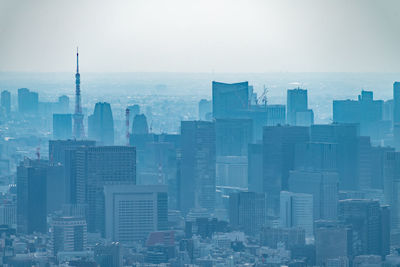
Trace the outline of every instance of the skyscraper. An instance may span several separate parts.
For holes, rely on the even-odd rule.
[[[72,118],[71,114],[53,114],[53,138],[56,139],[68,139],[72,138]]]
[[[113,241],[117,241],[123,243],[131,243],[137,241],[145,241],[149,233],[158,230],[166,230],[168,226],[168,201],[167,186],[159,185],[131,185],[121,184],[119,185],[107,185],[104,187],[105,205],[105,237]]]
[[[80,81],[79,64],[79,54],[77,49],[77,68],[75,76],[76,81],[75,82],[76,87],[75,96],[75,111],[73,116],[74,120],[74,129],[73,134],[76,139],[80,139],[84,138],[85,134],[83,123],[83,118],[84,116],[82,112],[81,99]]]
[[[264,127],[263,140],[263,187],[264,191],[267,195],[272,214],[270,215],[279,215],[279,195],[281,190],[287,190],[288,184],[289,171],[294,169],[294,165],[295,159],[294,154],[295,148],[297,144],[306,143],[309,141],[309,127],[291,126],[269,126]]]
[[[149,132],[147,120],[146,116],[143,114],[138,114],[134,117],[132,127],[132,135],[147,135]]]
[[[394,152],[389,152],[385,153],[384,160],[384,191],[385,203],[391,206],[391,221],[392,229],[396,231],[400,231],[400,152],[396,152],[392,151]]]
[[[47,162],[41,161],[36,161],[28,159],[23,160],[17,168],[17,232],[28,234],[35,232],[47,233],[47,207],[46,203],[47,199],[46,189],[46,180],[47,176],[46,167]]]
[[[308,111],[308,103],[307,90],[306,90],[298,88],[294,89],[291,89],[287,90],[287,120],[286,122],[290,125],[299,125],[296,120],[298,116],[297,115],[298,112],[303,112],[303,113]],[[300,115],[299,118],[305,119],[307,115]],[[304,121],[301,121],[301,124],[304,125]]]
[[[98,232],[104,234],[104,199],[103,188],[105,184],[109,185],[119,183],[132,184],[136,184],[136,152],[134,147],[120,146],[102,146],[98,147],[88,147],[77,149],[74,155],[76,162],[75,168],[76,174],[76,178],[75,185],[77,204],[88,204],[88,216],[87,220],[88,226],[88,232]]]
[[[396,81],[393,85],[393,97],[394,101],[393,114],[393,123],[395,124],[400,123],[400,82]]]
[[[21,88],[19,89],[18,90],[18,111],[23,114],[28,114],[33,115],[37,114],[38,110],[38,93],[34,92],[31,92],[29,89],[25,88]]]
[[[215,128],[214,123],[202,121],[181,121],[181,139],[182,155],[180,181],[180,198],[181,200],[180,207],[182,211],[187,212],[192,208],[199,207],[213,210],[215,205],[215,191],[216,187],[215,172],[216,163],[215,144]]]
[[[95,106],[94,112],[88,119],[88,135],[90,139],[97,141],[102,145],[114,145],[114,124],[112,112],[110,104],[105,102],[98,102]]]
[[[232,118],[239,111],[243,110],[247,110],[249,105],[249,89],[248,82],[235,83],[231,84],[217,82],[213,81],[212,84],[212,96],[213,118]]]
[[[5,90],[1,92],[1,106],[4,110],[6,114],[9,114],[11,110],[11,95],[9,91]]]
[[[216,139],[216,156],[246,156],[247,154],[248,144],[253,142],[253,127],[251,119],[216,119],[215,123]]]

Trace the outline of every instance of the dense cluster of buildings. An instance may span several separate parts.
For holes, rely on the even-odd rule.
[[[55,102],[39,102],[38,94],[25,88],[18,90],[18,110],[13,110],[11,92],[1,92],[1,127],[18,128],[18,121],[25,120],[35,136],[42,113],[51,116],[53,130],[48,141],[48,156],[42,155],[35,139],[18,140],[18,149],[11,149],[12,133],[0,143],[0,176],[2,182],[0,200],[0,262],[2,266],[112,266],[205,266],[326,266],[333,267],[362,266],[399,266],[400,259],[400,83],[394,82],[392,101],[374,100],[372,92],[362,91],[357,100],[333,100],[333,124],[314,124],[314,112],[308,105],[307,90],[298,88],[287,90],[287,105],[269,105],[264,96],[258,97],[248,82],[230,84],[212,82],[212,100],[202,99],[199,103],[198,120],[182,120],[179,133],[154,133],[138,104],[126,108],[126,144],[116,142],[112,109],[109,103],[97,102],[93,114],[85,120],[81,105],[80,76],[78,67],[76,77],[75,113],[70,113],[68,97],[62,96]]]

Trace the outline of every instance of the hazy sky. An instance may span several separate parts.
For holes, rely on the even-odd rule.
[[[75,47],[79,45],[81,60],[81,72],[105,72],[109,71],[124,72],[136,71],[201,72],[264,72],[275,71],[312,72],[317,71],[400,72],[400,1],[370,0],[246,0],[115,0],[111,1],[55,0],[0,0],[0,71],[73,71],[75,67]]]

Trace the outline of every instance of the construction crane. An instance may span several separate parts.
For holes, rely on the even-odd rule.
[[[264,92],[260,95],[261,96],[257,98],[256,102],[257,106],[259,102],[263,104],[265,108],[267,105],[267,96],[268,90],[265,86],[264,84],[263,91]]]

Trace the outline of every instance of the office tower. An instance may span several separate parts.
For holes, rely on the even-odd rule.
[[[290,192],[286,191],[280,191],[280,226],[284,228],[290,228],[297,227],[301,228],[305,230],[306,236],[311,237],[313,234],[313,196],[309,194],[297,193]]]
[[[384,176],[383,174],[384,180],[384,193],[385,203],[391,205],[391,221],[392,229],[396,230],[400,230],[400,152],[395,152],[394,151],[385,153],[384,158]]]
[[[26,158],[17,168],[17,232],[28,234],[35,232],[47,233],[47,225],[46,221],[47,217],[46,196],[47,198],[46,189],[46,180],[47,176],[46,169],[46,162],[42,161],[36,161]]]
[[[192,208],[204,208],[209,210],[213,210],[215,205],[215,187],[216,183],[215,179],[216,165],[215,142],[215,126],[213,122],[197,121],[181,121],[181,157],[180,189],[180,207],[182,211],[187,212]]]
[[[239,111],[243,110],[247,110],[249,105],[249,95],[248,82],[235,83],[231,84],[217,82],[213,81],[212,84],[212,100],[213,118],[231,118],[235,116]]]
[[[29,89],[25,88],[21,88],[19,89],[18,90],[18,111],[23,114],[29,114],[33,115],[37,114],[38,110],[38,93],[34,92],[31,92]]]
[[[310,133],[311,135],[311,142],[326,143],[337,143],[337,170],[339,174],[339,188],[342,190],[358,190],[359,152],[358,153],[359,145],[359,128],[358,124],[330,124],[328,125],[312,125]]]
[[[149,132],[147,120],[146,116],[143,114],[139,114],[135,116],[133,120],[132,131],[132,135],[145,135],[149,134]]]
[[[77,149],[74,155],[75,159],[76,177],[74,188],[70,190],[75,192],[75,196],[77,204],[88,204],[88,215],[87,219],[88,227],[88,232],[98,232],[104,234],[104,198],[103,189],[104,185],[108,185],[120,183],[131,184],[136,184],[136,152],[134,147],[120,146],[102,146],[98,147],[88,147]]]
[[[290,125],[298,125],[296,120],[297,116],[297,112],[306,112],[308,109],[308,103],[307,90],[306,90],[298,88],[296,89],[291,89],[287,90],[287,120],[286,122]],[[305,117],[305,115],[301,116],[299,117]]]
[[[229,196],[229,222],[233,228],[242,230],[248,234],[253,235],[259,232],[264,225],[266,221],[266,196],[264,193],[246,192],[241,192],[237,193],[231,193]]]
[[[248,160],[246,156],[220,156],[216,158],[216,184],[218,185],[234,187],[241,188],[248,188],[248,176],[247,178],[248,170]]]
[[[168,200],[167,187],[162,185],[128,185],[123,184],[119,185],[104,185],[105,209],[105,233],[106,238],[123,243],[130,243],[140,241],[145,241],[149,233],[158,230],[166,230],[168,225]]]
[[[267,116],[267,122],[266,126],[270,126],[285,125],[286,123],[286,106],[284,105],[268,105],[266,106]]]
[[[121,246],[119,242],[112,242],[111,244],[101,245],[102,244],[97,244],[94,248],[94,256],[95,260],[99,267],[121,267],[123,266],[122,259],[122,255]]]
[[[1,106],[4,110],[6,114],[9,114],[11,110],[11,95],[9,91],[5,90],[1,92]]]
[[[248,185],[249,191],[254,192],[259,192],[257,193],[263,192],[263,145],[261,144],[249,144],[248,149],[248,169],[247,167],[248,172],[247,177],[248,175]]]
[[[70,101],[68,96],[64,95],[63,95],[58,98],[58,112],[63,113],[69,113],[69,105]]]
[[[199,101],[198,108],[198,116],[199,120],[210,120],[212,115],[212,102],[208,100],[204,99],[202,99]]]
[[[378,123],[382,121],[383,117],[383,100],[373,100],[373,91],[362,91],[358,97],[358,101],[352,100],[333,100],[333,121],[336,123],[360,123],[360,131],[361,135],[367,135],[372,137],[373,140],[382,138],[380,137],[378,129]]]
[[[395,149],[391,147],[376,147],[372,146],[371,149],[371,169],[372,181],[371,185],[373,189],[380,189],[380,190],[384,189],[384,170],[386,159],[386,153],[395,151]]]
[[[81,96],[80,83],[79,62],[79,54],[77,49],[77,68],[75,76],[75,83],[76,87],[75,94],[75,108],[73,117],[74,119],[74,127],[73,134],[76,139],[81,139],[85,137],[85,133],[84,129],[83,120],[84,116],[82,112]]]
[[[93,146],[97,145],[95,141],[87,140],[49,140],[49,160],[50,164],[54,164],[54,165],[58,164],[65,165],[66,150],[72,150],[79,147]]]
[[[299,126],[304,126],[308,127],[314,124],[314,114],[313,110],[309,109],[305,111],[297,111],[296,114],[296,125]]]
[[[47,179],[46,177],[47,197],[47,213],[53,213],[61,210],[64,204],[66,204],[66,185],[65,172],[64,166],[58,165],[53,165],[47,164],[46,169]]]
[[[321,225],[316,225],[315,233],[315,237],[316,259],[317,266],[326,266],[328,261],[328,260],[344,258],[350,258],[352,255],[352,232],[351,227],[347,227],[336,223]]]
[[[358,179],[357,184],[358,188],[362,190],[371,189],[372,187],[372,153],[371,148],[370,137],[368,136],[360,136],[358,139]]]
[[[393,123],[394,105],[394,101],[393,99],[389,99],[389,100],[384,101],[383,105],[382,118],[385,121],[389,121]]]
[[[385,244],[381,241],[390,242],[390,240],[382,238],[383,236],[387,236],[387,229],[386,225],[382,225],[382,221],[389,225],[388,218],[388,211],[382,212],[378,201],[374,200],[349,199],[339,201],[338,214],[339,220],[347,225],[351,226],[353,231],[353,246],[352,250],[354,255],[367,255],[371,254],[376,255],[382,255],[386,253],[384,249],[388,247],[388,243]],[[385,219],[381,216],[387,217]]]
[[[393,99],[394,103],[393,108],[393,123],[395,124],[400,123],[400,82],[395,81],[393,85]]]
[[[313,196],[313,200],[314,220],[324,219],[327,220],[333,220],[337,219],[338,191],[338,174],[335,172],[309,171],[302,171],[297,170],[293,171],[290,171],[289,184],[289,191],[297,193],[305,193]]]
[[[70,114],[53,114],[53,138],[56,139],[68,139],[72,138],[72,115]]]
[[[253,142],[253,129],[252,120],[248,119],[216,119],[215,123],[216,141],[216,156],[246,156],[247,152],[248,144]]]
[[[336,143],[326,143],[310,142],[308,143],[304,143],[296,144],[295,151],[295,165],[294,169],[299,170],[326,171],[337,171],[337,162],[338,152]]]
[[[114,145],[114,124],[112,112],[110,104],[105,102],[98,102],[95,106],[94,113],[88,117],[88,135],[90,139],[98,141],[102,145]]]
[[[283,228],[263,227],[261,231],[260,237],[260,241],[262,245],[272,248],[276,248],[280,242],[284,243],[286,248],[305,246],[305,230],[301,228]]]
[[[280,191],[288,189],[288,183],[289,171],[294,169],[294,153],[296,145],[302,143],[307,143],[309,140],[309,127],[291,126],[269,126],[264,127],[263,142],[263,189],[265,193],[267,193],[268,200],[274,216],[279,214],[279,205]]]
[[[50,243],[49,241],[50,252],[53,256],[57,256],[57,252],[75,252],[82,251],[86,250],[87,244],[87,227],[86,222],[84,218],[72,217],[61,217],[57,216],[57,217],[52,218],[50,225]]]

